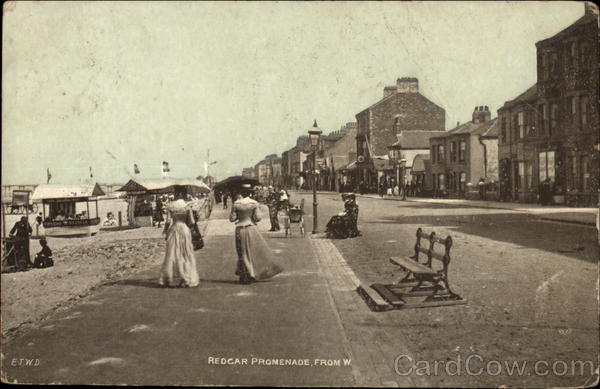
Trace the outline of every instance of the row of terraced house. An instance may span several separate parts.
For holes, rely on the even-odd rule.
[[[264,184],[294,188],[310,188],[316,171],[318,190],[377,192],[393,187],[408,188],[410,195],[467,198],[481,196],[482,188],[486,199],[521,202],[539,202],[542,189],[556,204],[589,205],[598,203],[600,140],[598,107],[599,33],[597,8],[586,2],[584,15],[570,26],[547,39],[537,42],[537,82],[518,96],[502,105],[493,119],[488,105],[476,106],[469,121],[446,131],[445,109],[420,93],[418,78],[400,77],[395,85],[385,86],[380,100],[355,115],[357,121],[344,124],[339,130],[322,135],[316,153],[316,167],[312,166],[312,150],[307,136],[298,136],[295,146],[279,155],[268,155],[254,167],[245,169],[242,175],[255,178]]]

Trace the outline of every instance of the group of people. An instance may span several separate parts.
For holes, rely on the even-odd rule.
[[[226,192],[222,199],[231,196],[234,201],[232,205],[229,220],[236,225],[234,238],[238,258],[235,273],[239,278],[240,283],[245,284],[268,279],[283,271],[282,267],[255,225],[260,221],[259,210],[259,203],[250,197],[254,194],[250,185],[243,185],[235,191]],[[194,235],[200,235],[192,210],[183,199],[179,198],[167,206],[167,219],[164,230],[166,237],[166,251],[159,278],[159,284],[168,287],[195,287],[199,286],[199,280],[194,251],[204,246],[203,242],[201,246],[194,245]]]
[[[274,189],[272,185],[267,188],[266,203],[269,210],[269,214],[271,227],[269,231],[273,232],[280,230],[278,215],[279,211],[287,210],[290,204],[289,201],[290,197],[288,192],[284,189]]]
[[[22,216],[13,226],[9,233],[9,240],[11,247],[7,247],[7,255],[9,258],[9,265],[13,265],[19,270],[26,270],[30,268],[44,268],[53,266],[54,262],[52,256],[52,252],[46,240],[42,237],[39,241],[41,249],[36,255],[33,262],[31,262],[29,242],[33,231],[26,216]],[[37,216],[35,221],[41,223],[41,216]]]

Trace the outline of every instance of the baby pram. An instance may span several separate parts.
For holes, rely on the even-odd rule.
[[[294,205],[296,206],[290,204],[282,210],[285,211],[284,223],[285,233],[286,237],[291,236],[291,225],[295,224],[299,225],[301,235],[304,236],[305,234],[304,219],[304,199],[301,199],[300,205]]]

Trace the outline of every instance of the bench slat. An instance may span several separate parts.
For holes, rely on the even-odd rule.
[[[426,240],[429,241],[430,241],[431,237],[431,234],[428,234],[421,231],[419,234],[421,238]],[[445,244],[446,242],[446,238],[442,238],[436,235],[434,241],[441,244]]]
[[[425,265],[418,263],[414,260],[409,258],[401,257],[391,257],[390,260],[391,262],[408,270],[416,274],[431,274],[433,275],[437,273]]]

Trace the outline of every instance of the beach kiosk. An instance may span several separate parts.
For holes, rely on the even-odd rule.
[[[153,216],[152,205],[153,199],[158,195],[168,194],[176,196],[181,195],[185,197],[186,195],[205,194],[209,193],[211,189],[201,180],[195,179],[166,179],[144,180],[136,180],[132,179],[117,191],[122,192],[126,192],[126,196],[128,205],[128,220],[130,225],[139,227],[152,226],[152,220]]]
[[[34,191],[32,197],[33,201],[41,201],[42,205],[43,225],[46,236],[60,237],[89,235],[95,235],[99,230],[100,220],[98,212],[98,196],[103,196],[106,194],[97,183],[94,185],[78,185],[66,186],[50,184],[44,185],[38,185]]]

